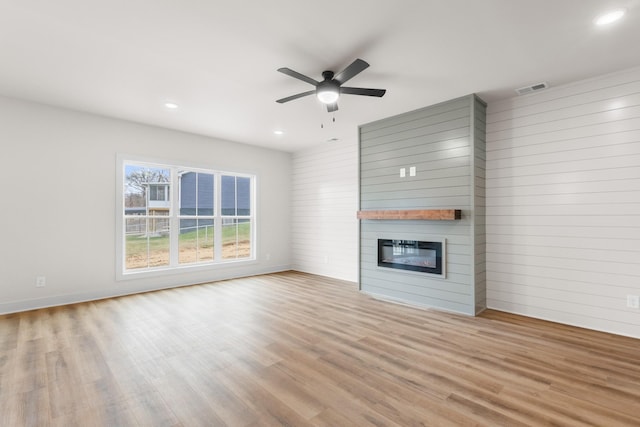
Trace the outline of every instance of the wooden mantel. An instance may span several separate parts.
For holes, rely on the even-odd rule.
[[[428,210],[366,210],[357,212],[357,219],[382,220],[457,220],[461,219],[461,210],[453,209],[432,209]]]

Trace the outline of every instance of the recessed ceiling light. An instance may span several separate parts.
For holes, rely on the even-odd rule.
[[[275,130],[273,133],[276,135],[283,135],[284,133],[284,131],[280,130]]]
[[[610,24],[622,18],[626,14],[626,9],[617,9],[612,11],[611,11],[601,15],[594,19],[594,23],[598,26],[602,26]]]
[[[177,109],[178,107],[178,105],[174,103],[170,102],[167,102],[163,105],[168,109]]]

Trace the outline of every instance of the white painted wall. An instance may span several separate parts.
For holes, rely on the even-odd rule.
[[[358,154],[357,137],[352,140],[329,142],[293,154],[292,179],[293,184],[292,199],[292,267],[297,270],[350,281],[357,281],[358,261],[358,221],[356,217],[358,206]]]
[[[290,269],[290,234],[291,154],[234,143],[0,97],[0,171],[2,179],[2,203],[0,210],[0,313],[174,286]],[[121,281],[115,281],[115,214],[116,158],[118,153],[164,159],[180,164],[257,174],[257,261],[249,265],[219,266],[208,270]],[[35,282],[38,275],[46,276],[46,287],[36,289]]]
[[[499,102],[489,104],[487,122],[487,304],[491,308],[629,336],[640,337],[640,310],[626,307],[626,295],[640,295],[640,69],[637,68]]]

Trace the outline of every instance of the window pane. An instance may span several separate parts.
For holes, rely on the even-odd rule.
[[[223,243],[222,254],[223,259],[249,258],[251,254],[251,227],[250,220],[246,219],[226,219],[223,224],[223,234],[222,239]]]
[[[209,261],[214,259],[214,231],[213,227],[214,223],[214,219],[180,219],[179,252],[178,259],[181,264],[205,261]]]
[[[221,211],[222,215],[236,215],[236,176],[221,176],[221,204],[222,202]]]
[[[205,215],[212,216],[214,213],[214,176],[211,174],[198,173],[197,203],[197,215]]]
[[[179,175],[180,177],[180,215],[206,215],[210,216],[214,214],[214,175],[210,174],[185,171],[181,171]]]
[[[146,227],[147,229],[147,219],[142,217],[140,218],[127,218],[125,221],[125,268],[127,269],[148,268],[148,245]]]
[[[125,171],[124,194],[124,207],[126,215],[135,214],[146,213],[145,209],[148,207],[159,209],[169,210],[169,205],[168,196],[170,192],[170,170],[162,168],[154,168],[129,164],[125,164]]]
[[[237,177],[237,215],[251,215],[250,200],[251,202],[251,182],[250,178],[246,177]]]
[[[126,230],[125,243],[125,269],[136,269],[169,265],[169,218],[153,218],[126,218],[125,223]]]
[[[196,215],[197,182],[197,173],[182,171],[179,173],[180,187],[180,215]]]

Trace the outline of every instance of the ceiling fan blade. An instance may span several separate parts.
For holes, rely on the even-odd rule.
[[[356,60],[335,76],[334,79],[338,81],[341,84],[343,84],[350,79],[361,72],[365,69],[369,67],[369,64],[363,60],[357,58]]]
[[[360,95],[382,97],[386,93],[386,89],[375,89],[363,88],[345,87],[341,87],[339,91],[343,94]]]
[[[337,102],[332,104],[327,104],[327,111],[329,112],[333,112],[338,110],[338,106]]]
[[[314,85],[312,86],[316,86],[320,83],[319,82],[313,79],[295,71],[285,67],[281,68],[280,67],[277,71],[308,83]]]
[[[306,96],[313,94],[317,91],[313,90],[312,90],[310,91],[304,92],[277,100],[276,102],[280,103],[284,103],[290,101]]]

